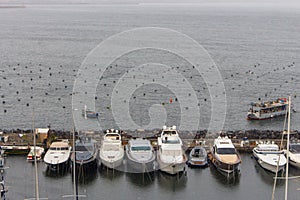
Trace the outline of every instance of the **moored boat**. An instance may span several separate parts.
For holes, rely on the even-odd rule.
[[[300,168],[300,143],[292,143],[290,144],[289,153],[289,158],[288,160],[290,165],[294,166],[295,167]]]
[[[124,149],[122,145],[122,141],[121,136],[118,131],[119,130],[110,129],[112,130],[107,130],[105,135],[104,135],[102,143],[100,149],[100,154],[101,164],[109,168],[114,169],[118,167],[122,164],[124,155]]]
[[[286,98],[278,98],[277,100],[273,101],[271,101],[251,103],[251,107],[248,112],[247,117],[248,120],[259,120],[273,118],[279,116],[285,115],[288,107],[289,102],[288,101]]]
[[[69,160],[71,151],[71,147],[69,144],[68,140],[61,140],[63,141],[53,142],[50,146],[44,157],[44,161],[48,168],[49,169],[52,171],[66,171],[69,165]]]
[[[257,161],[260,166],[266,170],[275,173],[284,170],[285,164],[286,166],[287,161],[284,155],[284,151],[279,150],[279,149],[278,145],[274,144],[258,144],[253,150],[253,155],[254,157]]]
[[[149,140],[138,138],[136,139],[131,139],[126,146],[127,167],[127,171],[133,173],[142,173],[153,172],[155,169],[155,162],[154,164],[155,159],[155,155],[154,150]]]
[[[211,152],[211,161],[214,166],[221,172],[227,174],[233,174],[237,172],[239,172],[239,166],[241,162],[241,159],[234,146],[231,140],[227,136],[223,137],[219,137],[214,140],[214,143]]]
[[[44,154],[44,149],[43,147],[35,146],[36,147],[32,146],[34,147],[30,147],[30,151],[27,156],[27,161],[33,162],[35,158],[35,154],[36,156],[36,160],[39,161],[42,159],[42,155]]]
[[[204,147],[198,146],[196,146],[190,151],[188,160],[187,162],[189,166],[193,166],[202,167],[207,166],[208,162],[207,161],[207,152]]]
[[[172,175],[185,171],[185,164],[187,160],[185,153],[182,148],[182,142],[176,129],[176,126],[170,127],[168,127],[164,126],[160,135],[158,138],[158,142],[157,161],[159,165],[159,169],[162,171]]]
[[[92,139],[91,137],[80,137],[75,143],[75,153],[73,150],[71,157],[71,161],[74,162],[74,157],[76,154],[76,161],[75,159],[76,165],[76,167],[82,167],[88,169],[94,168],[97,167],[97,161],[96,159],[98,154],[97,141]]]

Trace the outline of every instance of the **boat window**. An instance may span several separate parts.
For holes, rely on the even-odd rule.
[[[170,135],[174,134],[175,136],[176,132],[177,131],[165,131],[164,130],[163,135]]]
[[[217,151],[218,154],[236,154],[236,152],[234,148],[218,148]]]
[[[61,147],[61,150],[69,150],[69,148],[67,147]]]
[[[148,146],[135,146],[130,148],[132,149],[130,150],[135,151],[149,151],[152,149]]]
[[[50,147],[50,150],[56,150],[56,147]]]
[[[300,145],[290,145],[290,151],[294,153],[300,153]]]

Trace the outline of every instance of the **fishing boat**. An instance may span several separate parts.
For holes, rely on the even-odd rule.
[[[154,164],[155,159],[155,155],[154,150],[149,140],[138,138],[136,139],[131,139],[126,146],[127,167],[127,171],[134,173],[140,173],[153,172],[155,169],[155,162]]]
[[[74,162],[74,158],[76,154],[76,158],[75,163],[76,161],[76,167],[82,167],[85,169],[91,169],[96,167],[97,165],[97,161],[96,159],[98,154],[97,141],[92,139],[91,137],[80,137],[75,143],[75,153],[73,150],[71,157],[71,161]]]
[[[98,114],[99,115],[97,112],[91,110],[87,110],[87,106],[85,104],[83,111],[82,109],[82,114],[85,119],[88,118],[98,118]]]
[[[266,170],[275,173],[284,170],[284,168],[287,162],[286,158],[284,155],[284,151],[280,150],[277,144],[263,143],[265,144],[258,144],[253,150],[253,155],[254,157],[257,161],[260,166]],[[278,164],[278,168],[277,166]]]
[[[291,143],[289,146],[289,158],[288,160],[290,165],[291,165],[295,167],[300,168],[300,143]]]
[[[286,98],[278,98],[278,99],[274,101],[259,102],[253,103],[255,102],[250,103],[251,107],[248,111],[247,118],[249,120],[260,120],[272,118],[279,116],[285,115],[288,107],[289,102],[288,102]]]
[[[118,167],[122,164],[124,155],[124,149],[122,145],[121,135],[119,134],[118,130],[110,129],[112,130],[107,130],[105,135],[104,135],[102,143],[100,149],[100,154],[101,164],[111,169],[114,169]]]
[[[229,175],[230,174],[234,174],[239,171],[239,166],[241,162],[241,159],[234,146],[231,140],[227,136],[223,137],[220,136],[214,140],[214,142],[213,146],[211,150],[211,161],[214,166],[221,172]]]
[[[182,141],[180,138],[175,126],[169,127],[163,126],[163,128],[159,137],[158,138],[158,144],[157,161],[159,165],[159,169],[162,171],[172,175],[185,171],[185,164],[187,160],[185,153],[182,148]]]
[[[63,141],[54,142],[51,144],[49,149],[46,153],[44,157],[44,161],[47,166],[47,168],[53,171],[55,171],[66,170],[69,165],[69,160],[71,151],[71,147],[69,144],[68,140],[61,140]]]
[[[39,161],[42,159],[42,155],[44,154],[44,149],[43,147],[33,146],[34,147],[30,147],[30,150],[27,156],[27,161],[32,162],[34,162],[35,156],[36,154],[36,160]]]
[[[189,166],[202,167],[207,166],[208,162],[207,161],[207,152],[204,147],[198,146],[196,146],[190,151],[189,156],[187,163]]]

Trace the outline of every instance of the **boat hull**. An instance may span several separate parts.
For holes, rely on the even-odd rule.
[[[52,172],[64,173],[68,171],[69,171],[70,163],[69,165],[69,160],[66,161],[58,164],[54,164],[46,163],[47,169],[45,170]]]
[[[249,120],[262,120],[269,119],[277,117],[284,116],[286,113],[285,109],[284,111],[277,112],[271,113],[267,113],[260,115],[253,113],[248,113],[247,118]]]
[[[239,172],[239,168],[240,162],[232,164],[230,163],[226,163],[222,162],[216,158],[214,156],[211,161],[212,161],[212,163],[217,169],[219,171],[226,174],[231,174]]]
[[[115,169],[120,166],[122,165],[123,161],[123,157],[119,158],[115,160],[108,160],[104,158],[101,158],[101,164],[106,167],[111,169]]]
[[[255,151],[253,153],[254,157],[257,161],[258,164],[264,169],[273,173],[274,173],[284,170],[285,164],[283,165],[279,165],[277,170],[277,165],[268,163],[263,161]]]
[[[174,175],[179,173],[185,171],[185,166],[186,158],[183,159],[183,162],[177,163],[171,163],[163,162],[160,157],[159,154],[157,160],[159,166],[159,170],[163,172],[167,173],[171,175]]]
[[[300,168],[300,154],[298,153],[295,154],[291,152],[289,154],[289,164],[294,167],[299,168]]]
[[[128,158],[127,156],[127,172],[134,173],[147,173],[155,171],[155,166],[154,159],[145,162],[141,162]]]

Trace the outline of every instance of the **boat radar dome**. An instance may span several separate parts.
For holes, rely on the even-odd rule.
[[[163,128],[164,129],[168,128],[164,125]]]
[[[120,131],[117,130],[114,132],[118,133]]]
[[[173,130],[176,130],[176,126],[174,124],[172,127]]]

